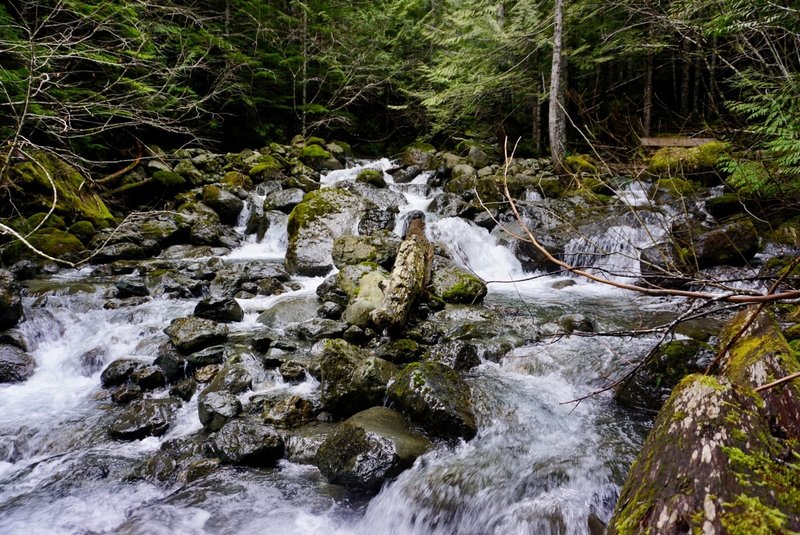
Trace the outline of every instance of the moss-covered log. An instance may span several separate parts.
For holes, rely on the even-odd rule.
[[[379,328],[391,331],[398,331],[405,325],[410,311],[413,305],[421,295],[430,276],[430,268],[433,255],[432,246],[424,236],[424,224],[416,229],[410,229],[400,247],[388,285],[385,290],[382,302],[370,315],[371,321]]]
[[[660,412],[655,425],[630,473],[609,526],[609,533],[699,533],[764,534],[797,532],[800,528],[800,458],[798,451],[800,408],[797,385],[790,383],[757,393],[755,388],[796,371],[800,365],[783,338],[773,317],[763,311],[740,337],[736,336],[747,323],[752,310],[738,315],[721,333],[721,343],[727,350],[720,378],[692,374],[678,385]]]

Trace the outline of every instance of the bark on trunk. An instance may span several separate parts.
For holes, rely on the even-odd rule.
[[[643,137],[650,137],[652,128],[653,89],[653,81],[654,67],[653,54],[651,51],[647,56],[646,73],[644,93],[643,126]]]
[[[562,170],[562,161],[566,148],[566,118],[563,103],[564,88],[563,83],[563,59],[562,55],[563,29],[564,0],[556,0],[554,8],[554,24],[553,47],[550,90],[549,115],[549,130],[551,158],[556,171]]]
[[[432,257],[432,246],[424,236],[419,234],[410,234],[401,244],[388,285],[384,292],[382,303],[370,314],[371,321],[379,328],[394,332],[401,330],[406,323],[410,310],[422,293],[429,277]]]

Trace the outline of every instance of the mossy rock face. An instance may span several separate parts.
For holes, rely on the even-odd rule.
[[[625,483],[609,526],[609,534],[668,533],[786,533],[800,529],[800,468],[796,457],[786,462],[781,458],[782,445],[771,435],[768,420],[762,412],[764,401],[749,388],[722,378],[693,375],[684,379],[676,388],[660,412],[655,424]]]
[[[478,431],[469,395],[470,389],[468,384],[453,370],[438,362],[418,362],[407,365],[387,389],[387,395],[391,403],[414,422],[420,425],[430,434],[445,438],[461,437],[471,439]]]
[[[27,218],[23,227],[15,230],[26,233],[30,232],[37,227],[42,228],[49,228],[65,230],[67,226],[64,219],[60,216],[54,213],[49,215],[46,213],[42,212],[33,215]]]
[[[370,272],[379,271],[388,277],[389,273],[385,270],[376,264],[371,262],[363,262],[358,264],[352,264],[343,266],[335,276],[335,286],[339,289],[346,295],[348,299],[354,299],[358,294],[358,287],[362,278]]]
[[[320,145],[316,144],[308,144],[300,150],[299,159],[305,164],[316,170],[319,170],[324,168],[329,169],[331,161],[338,162],[331,154]]]
[[[330,483],[341,484],[350,488],[368,491],[377,491],[387,478],[394,477],[413,464],[414,460],[432,447],[431,441],[412,429],[402,415],[386,407],[374,407],[356,414],[341,424],[321,445],[316,456],[316,462],[322,473]]]
[[[401,160],[404,166],[409,166],[416,165],[425,170],[431,170],[436,169],[438,163],[435,155],[436,149],[430,144],[422,142],[416,142],[406,146],[403,150]]]
[[[349,191],[336,188],[327,188],[307,193],[302,202],[295,206],[288,218],[288,230],[289,240],[286,257],[286,266],[289,273],[312,276],[325,275],[333,266],[332,252],[334,240],[353,229],[364,210],[372,206],[363,198]]]
[[[561,179],[556,176],[543,176],[537,180],[534,186],[543,197],[553,199],[557,199],[561,197],[565,194],[566,188]]]
[[[35,152],[33,155],[34,161],[28,161],[18,164],[11,169],[11,176],[15,187],[20,189],[20,198],[25,199],[27,204],[38,207],[42,210],[49,210],[52,199],[52,189],[54,183],[58,196],[58,200],[55,211],[67,221],[88,220],[97,228],[106,228],[114,223],[114,218],[99,196],[88,191],[85,178],[74,168],[56,156],[43,152]]]
[[[253,185],[252,179],[248,176],[238,171],[229,171],[222,177],[222,183],[232,188],[242,188],[248,190],[252,189]]]
[[[780,244],[796,247],[800,247],[800,218],[795,218],[793,219],[782,223],[775,229],[766,233],[765,238]]]
[[[350,324],[365,328],[370,325],[370,313],[380,305],[384,297],[382,286],[388,283],[389,277],[388,273],[382,270],[369,272],[361,278],[355,293],[355,297],[351,299],[344,313],[344,319]]]
[[[599,171],[594,160],[591,156],[584,154],[577,154],[575,155],[565,156],[563,164],[565,169],[573,173],[578,173],[595,174]]]
[[[450,261],[437,255],[433,262],[431,275],[430,288],[431,293],[445,302],[455,304],[476,304],[482,302],[487,292],[487,288],[484,282],[476,276],[458,267]]]
[[[662,176],[682,176],[686,178],[705,178],[704,183],[715,182],[718,177],[716,169],[719,158],[725,153],[728,148],[726,144],[719,142],[711,142],[701,146],[688,148],[670,147],[664,147],[660,149],[652,156],[648,165],[648,171],[654,174]]]
[[[453,178],[448,181],[445,187],[445,192],[462,195],[475,189],[477,181],[476,175],[468,170],[460,169],[458,174],[454,174]],[[461,167],[469,167],[467,166],[458,166]],[[475,170],[470,167],[470,169]]]
[[[33,247],[51,257],[68,261],[77,261],[86,253],[83,243],[74,235],[58,229],[40,229],[26,238]],[[3,261],[10,265],[24,258],[33,259],[41,259],[41,256],[35,253],[18,239],[6,245],[3,250]]]
[[[698,183],[681,178],[660,178],[657,183],[657,187],[664,190],[672,196],[681,197],[687,197],[695,195],[701,187]]]
[[[236,223],[239,215],[244,206],[243,201],[233,194],[216,186],[210,185],[203,188],[203,203],[213,209],[219,215],[221,222],[232,225]]]
[[[392,266],[400,245],[400,238],[390,231],[376,231],[368,236],[360,236],[346,235],[336,238],[333,245],[332,255],[335,266],[340,269],[347,265],[353,265],[365,262],[375,263],[388,268]]]
[[[694,259],[699,268],[704,268],[719,265],[744,265],[758,252],[759,238],[755,227],[749,219],[738,221],[732,222],[702,234],[692,241],[681,245],[688,250],[688,255]]]
[[[269,180],[280,180],[285,178],[284,171],[285,165],[275,157],[271,155],[266,155],[259,158],[259,162],[251,167],[248,173],[251,178],[257,182],[261,182]]]
[[[657,411],[669,396],[673,388],[686,376],[692,373],[701,373],[709,362],[710,353],[704,344],[693,340],[676,340],[663,345],[659,350],[632,379],[623,385],[615,394],[615,399],[625,405]]]

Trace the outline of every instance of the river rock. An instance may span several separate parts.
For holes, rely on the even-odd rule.
[[[433,170],[437,168],[438,162],[435,155],[436,149],[430,144],[420,142],[416,142],[405,147],[402,154],[401,159],[403,165],[408,166],[416,165],[425,170]]]
[[[165,386],[166,382],[166,378],[163,371],[159,366],[153,365],[142,365],[133,371],[130,376],[130,380],[144,390],[153,390]]]
[[[430,434],[447,438],[463,437],[470,440],[476,433],[477,427],[469,397],[470,389],[468,384],[454,371],[443,364],[436,362],[420,362],[410,364],[399,373],[385,391],[391,403],[414,422],[419,424]]]
[[[115,281],[114,285],[117,291],[117,298],[123,299],[130,297],[137,297],[148,296],[149,292],[147,288],[144,284],[126,280]]]
[[[393,363],[398,364],[404,364],[419,360],[424,350],[422,346],[416,341],[409,339],[398,339],[387,342],[376,348],[376,356]]]
[[[375,357],[365,356],[362,350],[342,340],[330,340],[325,342],[320,365],[321,371],[321,400],[326,410],[340,416],[349,416],[356,412],[382,403],[386,393],[386,386],[397,370],[391,363]]]
[[[227,391],[236,394],[246,391],[251,387],[252,382],[252,378],[251,374],[245,366],[239,362],[238,356],[228,360],[215,376],[203,392],[204,393],[219,391]]]
[[[274,210],[289,214],[295,206],[303,200],[305,193],[302,189],[296,188],[289,188],[291,189],[280,190],[269,194],[265,199],[263,205],[263,210],[266,212]]]
[[[236,223],[239,214],[244,206],[243,201],[233,194],[214,185],[210,185],[203,188],[203,203],[213,209],[219,216],[221,221],[226,224],[231,225]]]
[[[480,278],[457,266],[451,261],[437,255],[434,259],[432,265],[430,286],[429,290],[435,296],[448,303],[476,304],[481,303],[487,292],[487,286]]]
[[[265,423],[268,424],[286,428],[296,427],[311,422],[316,416],[318,412],[318,408],[312,401],[296,395],[292,395],[281,399],[274,403],[266,405],[262,413],[262,418]]]
[[[284,449],[283,441],[274,428],[252,420],[233,420],[224,425],[217,433],[211,443],[212,450],[224,463],[255,466],[263,466],[272,464],[282,457]]]
[[[353,265],[365,262],[372,262],[390,268],[397,254],[401,239],[393,233],[385,231],[376,231],[367,236],[360,236],[346,235],[336,238],[333,245],[332,254],[334,265],[340,269],[347,265]]]
[[[736,222],[730,223],[719,228],[707,232],[696,238],[690,250],[693,254],[697,264],[701,269],[718,265],[744,265],[758,252],[759,240],[757,232],[753,224],[749,219]]]
[[[481,361],[475,344],[462,340],[452,340],[437,345],[431,348],[428,356],[428,360],[441,363],[456,371],[465,371],[479,365]]]
[[[469,148],[468,154],[466,158],[467,162],[475,168],[480,169],[486,167],[489,163],[489,157],[486,152],[477,146],[474,145]]]
[[[123,412],[119,414],[109,426],[109,433],[114,438],[125,440],[136,440],[151,436],[161,436],[167,431],[173,414],[180,405],[180,401],[174,398],[152,399],[137,400],[130,403]]]
[[[243,310],[235,298],[217,297],[212,297],[201,300],[196,306],[194,310],[194,315],[198,317],[203,318],[221,323],[229,323],[242,321],[244,314]]]
[[[0,270],[0,331],[12,328],[19,322],[23,315],[23,310],[19,287],[12,273],[6,270]]]
[[[2,344],[0,347],[0,383],[15,383],[24,381],[31,377],[35,371],[36,363],[32,356],[17,347],[10,345]]]
[[[382,230],[390,231],[394,228],[396,219],[395,212],[390,210],[379,208],[370,208],[365,211],[358,225],[358,232],[362,235],[368,235],[374,232]]]
[[[228,336],[228,327],[211,320],[195,317],[175,318],[164,331],[168,336],[178,351],[184,354],[189,354],[210,346],[225,342]]]
[[[337,424],[326,422],[315,421],[296,428],[286,429],[281,430],[285,445],[285,455],[288,460],[292,462],[306,464],[313,464],[316,460],[316,455],[320,446],[335,429]]]
[[[406,167],[398,169],[392,175],[395,183],[400,184],[404,184],[408,183],[412,181],[418,176],[422,173],[422,168],[418,165],[411,165]]]
[[[708,364],[708,351],[701,352],[705,345],[693,340],[675,340],[663,345],[633,377],[616,391],[615,399],[622,404],[634,407],[658,411],[669,396],[673,388],[686,376],[692,373],[701,373]]]
[[[381,303],[384,297],[383,286],[389,281],[389,275],[382,269],[367,273],[360,280],[357,289],[354,293],[355,297],[350,300],[344,313],[344,318],[349,324],[358,326],[363,329],[370,325],[370,315]]]
[[[332,252],[334,239],[347,233],[354,228],[364,210],[369,207],[363,198],[346,190],[334,188],[327,188],[308,193],[302,202],[295,207],[289,217],[288,226],[289,241],[286,257],[286,266],[288,271],[293,274],[312,276],[325,275],[333,266]]]
[[[242,407],[241,403],[232,393],[223,390],[211,392],[201,394],[198,400],[198,411],[199,419],[204,428],[213,431],[219,430],[227,422],[241,412]]]
[[[132,373],[146,364],[136,359],[123,358],[112,361],[103,371],[100,377],[101,383],[105,388],[121,385],[127,382],[130,378]]]
[[[369,491],[377,491],[386,479],[395,476],[413,464],[414,460],[432,447],[431,442],[425,437],[412,429],[402,415],[386,407],[374,407],[356,414],[338,426],[334,432],[322,443],[316,455],[316,462],[322,473],[330,483],[341,484],[354,489]]]

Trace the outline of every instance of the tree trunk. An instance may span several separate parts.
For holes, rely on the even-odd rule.
[[[689,45],[687,40],[684,40],[681,48],[682,52],[682,66],[680,96],[680,110],[683,120],[687,119],[689,115],[690,90],[691,70],[692,64],[689,57]]]
[[[652,128],[653,89],[654,62],[653,53],[649,52],[647,56],[646,70],[646,74],[644,92],[643,125],[643,137],[650,137]]]
[[[384,296],[380,305],[370,314],[370,318],[377,327],[392,332],[398,332],[405,326],[410,310],[422,293],[429,277],[432,257],[432,246],[422,233],[415,233],[407,236],[400,247],[388,285],[384,292]]]
[[[566,148],[566,118],[563,101],[564,93],[564,69],[562,53],[563,31],[564,0],[556,0],[554,8],[554,27],[549,109],[549,131],[551,158],[556,171],[562,171],[562,161]]]
[[[532,144],[534,152],[537,156],[541,155],[542,150],[541,113],[541,105],[539,93],[538,92],[533,96],[532,115]]]

